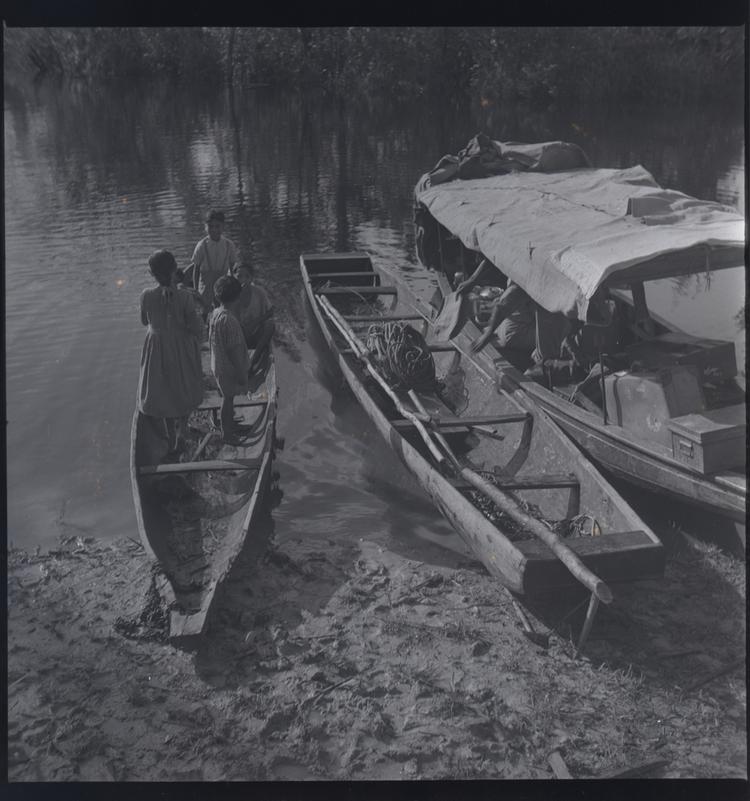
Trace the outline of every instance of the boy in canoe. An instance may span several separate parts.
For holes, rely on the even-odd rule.
[[[259,368],[268,352],[275,327],[272,317],[274,309],[264,289],[254,284],[253,279],[253,268],[246,263],[235,267],[234,274],[242,287],[240,295],[238,315],[248,349],[253,350],[250,367],[251,375]]]
[[[250,360],[242,328],[238,318],[239,303],[241,284],[232,276],[221,276],[215,281],[214,294],[219,307],[210,315],[209,334],[211,369],[216,379],[222,398],[220,417],[223,440],[228,444],[241,445],[243,428],[236,423],[234,417],[234,396],[248,392]]]
[[[206,218],[206,236],[197,243],[192,259],[193,269],[193,284],[198,290],[205,305],[209,310],[214,304],[214,285],[217,279],[223,275],[230,274],[237,262],[237,253],[234,243],[224,235],[225,217],[221,211],[212,210]]]

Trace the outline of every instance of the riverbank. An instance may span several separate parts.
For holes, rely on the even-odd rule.
[[[681,542],[677,536],[664,579],[617,589],[615,604],[600,611],[583,658],[575,659],[570,637],[580,624],[582,609],[563,620],[579,599],[534,608],[532,622],[538,633],[550,635],[548,648],[526,639],[507,595],[479,564],[450,553],[438,564],[421,563],[362,540],[346,545],[296,539],[249,554],[237,565],[217,602],[210,633],[194,653],[180,650],[159,639],[159,614],[142,615],[150,594],[151,566],[138,542],[70,538],[45,554],[11,550],[8,557],[9,781],[239,780],[484,778],[489,779],[553,779],[549,756],[555,750],[575,778],[589,778],[648,763],[651,777],[746,778],[746,701],[744,663],[697,688],[693,685],[745,657],[745,565],[715,548]]]

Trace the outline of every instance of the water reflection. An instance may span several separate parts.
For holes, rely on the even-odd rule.
[[[299,252],[352,248],[370,250],[377,264],[402,267],[416,287],[431,281],[414,263],[411,219],[413,186],[419,174],[482,128],[494,138],[521,140],[567,139],[581,144],[598,165],[623,166],[640,161],[665,185],[724,202],[742,202],[742,108],[645,112],[634,109],[473,109],[459,103],[398,109],[381,101],[355,107],[328,103],[311,94],[175,86],[158,81],[105,87],[48,83],[5,89],[6,294],[9,539],[25,544],[52,543],[60,531],[80,531],[104,537],[135,535],[128,471],[128,441],[143,333],[137,311],[139,293],[152,282],[146,271],[147,256],[158,247],[171,248],[182,267],[190,260],[207,209],[221,206],[243,259],[252,261],[276,304],[281,395],[280,427],[288,442],[308,438],[310,459],[297,459],[294,448],[282,457],[289,469],[279,513],[289,527],[310,498],[305,488],[322,472],[332,471],[318,505],[321,516],[338,509],[342,537],[347,528],[346,509],[358,520],[378,514],[394,500],[378,493],[379,482],[361,478],[340,493],[340,505],[323,509],[338,494],[332,476],[354,476],[364,463],[373,472],[359,438],[361,426],[340,426],[330,407],[334,396],[311,370],[317,358],[310,346],[298,270]],[[710,336],[735,336],[737,303],[714,311]],[[720,299],[740,297],[734,283]],[[721,279],[716,275],[707,294],[715,293]],[[376,460],[393,465],[376,449]]]

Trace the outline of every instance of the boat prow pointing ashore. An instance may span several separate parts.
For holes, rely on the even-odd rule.
[[[227,575],[262,513],[266,491],[271,483],[271,468],[276,444],[275,429],[277,402],[276,372],[273,358],[269,357],[266,372],[256,377],[250,395],[235,399],[235,410],[248,430],[242,445],[224,444],[214,418],[221,405],[221,398],[215,390],[205,392],[202,404],[190,417],[187,446],[178,461],[169,461],[162,420],[134,412],[131,441],[131,478],[139,532],[146,551],[160,566],[155,580],[158,591],[169,612],[169,635],[172,640],[185,643],[204,633],[210,608],[218,588]],[[202,354],[205,380],[210,383],[207,346]]]

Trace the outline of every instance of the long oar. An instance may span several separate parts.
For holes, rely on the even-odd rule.
[[[600,600],[608,605],[614,599],[610,588],[584,564],[577,555],[550,530],[539,521],[526,513],[518,502],[470,469],[461,465],[443,435],[434,429],[432,434],[444,449],[447,457],[458,474],[492,501],[519,524],[544,542],[569,570],[573,576],[593,593],[578,650],[582,648]],[[317,296],[316,298],[340,331],[354,351],[362,359],[370,373],[392,399],[400,413],[413,423],[439,463],[446,459],[436,447],[421,419],[431,420],[430,416],[415,393],[410,390],[409,395],[420,417],[405,408],[398,398],[372,364],[365,349],[349,326],[326,298]]]
[[[592,572],[580,559],[557,535],[538,520],[525,512],[519,503],[509,495],[467,467],[460,465],[446,440],[438,431],[434,431],[435,436],[445,450],[453,466],[462,478],[493,501],[499,508],[527,530],[545,543],[563,563],[576,579],[589,589],[597,599],[607,604],[613,600],[613,595],[608,585]],[[409,395],[418,410],[427,414],[416,393],[410,392]],[[587,619],[590,623],[596,610],[595,605]],[[589,630],[583,630],[587,636]]]
[[[358,339],[350,327],[334,307],[330,303],[327,298],[315,295],[317,300],[324,311],[347,341],[354,352],[362,361],[368,371],[393,401],[397,409],[402,416],[411,421],[426,443],[435,459],[441,464],[445,461],[445,457],[435,445],[423,423],[424,415],[416,414],[404,407],[400,400],[385,380],[378,372],[372,364],[365,347]],[[430,419],[427,414],[426,419]]]

